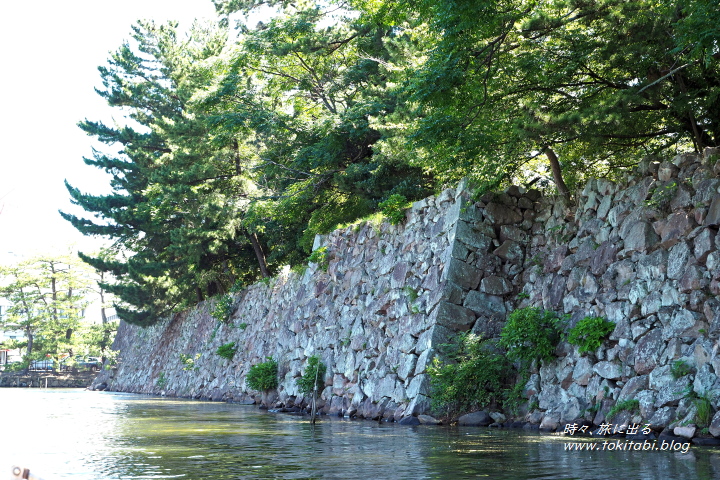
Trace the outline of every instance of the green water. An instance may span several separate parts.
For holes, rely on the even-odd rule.
[[[565,437],[483,429],[444,427],[406,427],[393,424],[325,418],[314,428],[305,418],[264,412],[255,407],[76,390],[0,389],[0,480],[10,477],[10,465],[20,464],[45,480],[70,479],[323,479],[454,479],[471,478],[512,479],[720,479],[720,450],[692,447],[688,453],[617,451],[565,451]]]

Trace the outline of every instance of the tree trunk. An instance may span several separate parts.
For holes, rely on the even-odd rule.
[[[554,182],[560,195],[564,198],[566,202],[570,203],[570,192],[563,179],[562,174],[561,167],[556,154],[550,147],[546,147],[544,151],[549,161],[553,177]]]
[[[26,351],[26,356],[30,356],[32,352],[34,338],[32,333],[30,329],[26,329],[27,344]]]
[[[264,253],[259,242],[256,234],[248,231],[247,236],[251,243],[259,264],[260,269],[261,273],[264,278],[270,277]]]

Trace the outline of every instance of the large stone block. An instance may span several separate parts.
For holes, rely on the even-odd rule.
[[[490,202],[485,208],[484,214],[490,223],[497,225],[516,224],[521,223],[523,219],[522,214],[520,213],[510,206],[499,204],[501,203]]]
[[[501,244],[498,248],[493,251],[493,255],[494,254],[506,261],[517,265],[521,265],[523,261],[524,256],[522,247],[518,243],[511,240],[507,240]]]
[[[618,363],[606,361],[601,361],[594,365],[593,370],[599,375],[603,378],[610,380],[614,380],[619,379],[622,375],[622,368]]]
[[[456,231],[456,241],[460,242],[465,245],[476,249],[481,253],[485,253],[492,243],[492,239],[476,230],[469,224],[463,221],[458,221]]]
[[[708,211],[705,217],[704,222],[704,226],[715,226],[720,225],[720,195],[716,195],[712,200]]]
[[[482,274],[480,270],[475,267],[455,258],[451,258],[446,268],[447,279],[456,284],[467,289],[473,290],[478,287]]]
[[[635,350],[635,359],[634,370],[639,375],[644,375],[650,373],[656,366],[660,355],[665,346],[665,342],[663,341],[661,329],[655,328],[638,340]]]
[[[482,292],[491,295],[504,295],[508,293],[512,290],[512,285],[504,278],[496,276],[489,276],[482,279],[480,287]]]
[[[716,437],[720,437],[720,410],[715,413],[715,414],[712,419],[709,429],[710,434],[711,434]]]
[[[566,277],[560,275],[556,275],[544,284],[542,293],[543,297],[543,308],[550,310],[556,310],[562,303],[563,298],[565,294],[565,290],[567,279]]]
[[[505,305],[501,297],[475,291],[470,291],[467,296],[463,305],[479,316],[491,317],[495,318],[504,319],[507,312]]]
[[[634,252],[644,252],[656,245],[660,238],[655,232],[650,224],[644,221],[639,221],[631,227],[624,239],[625,250],[626,254]]]
[[[604,242],[596,249],[591,261],[591,270],[594,275],[601,275],[606,271],[607,267],[616,261],[619,248],[616,241],[609,240]]]
[[[487,426],[494,422],[494,421],[487,412],[483,411],[478,411],[462,415],[458,420],[458,424],[462,426]]]
[[[668,278],[677,280],[681,278],[685,271],[687,264],[691,257],[691,250],[686,242],[681,242],[672,247],[669,252],[668,259],[667,274]]]
[[[472,310],[446,302],[441,302],[438,307],[438,310],[436,320],[438,324],[447,328],[453,331],[466,331],[470,329],[475,322],[476,317]]]

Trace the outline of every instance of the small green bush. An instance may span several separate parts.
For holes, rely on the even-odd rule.
[[[237,351],[236,344],[235,342],[230,342],[219,346],[216,352],[217,355],[228,360],[232,360],[234,356]]]
[[[711,401],[705,396],[699,396],[694,402],[696,407],[695,422],[699,427],[708,427],[712,421],[714,414]]]
[[[258,391],[267,391],[277,388],[278,384],[278,362],[271,357],[268,357],[268,361],[253,365],[250,369],[246,378],[246,384],[250,389]]]
[[[391,224],[396,225],[402,222],[405,218],[405,210],[410,207],[411,204],[404,195],[392,194],[384,201],[379,203],[378,206],[385,217],[387,217]]]
[[[326,365],[316,356],[312,356],[308,358],[308,363],[302,376],[295,381],[301,393],[307,395],[311,394],[316,387],[318,392],[323,390],[326,371]],[[315,382],[317,378],[317,383]]]
[[[689,374],[692,372],[692,367],[683,360],[676,360],[671,366],[670,372],[674,379],[676,380]]]
[[[410,302],[413,302],[419,298],[419,294],[418,290],[414,289],[413,288],[409,286],[405,286],[403,289]]]
[[[168,380],[166,377],[164,372],[160,372],[156,381],[156,386],[161,389],[164,389],[168,382]]]
[[[226,323],[230,318],[235,304],[234,298],[231,295],[227,294],[220,297],[216,303],[214,310],[210,313],[214,318],[220,322]]]
[[[429,369],[431,393],[431,407],[436,413],[451,416],[493,404],[501,404],[506,400],[508,391],[504,383],[511,373],[511,367],[505,355],[501,354],[492,341],[484,340],[473,334],[461,334],[447,353],[448,362],[442,362],[436,357]]]
[[[308,258],[308,263],[316,263],[322,270],[327,271],[329,264],[329,260],[328,256],[327,247],[320,247],[312,252]]]
[[[195,362],[201,357],[202,353],[198,353],[193,357],[186,354],[180,354],[180,359],[182,364],[184,364],[183,371],[191,371],[196,370],[200,367],[195,366]]]
[[[635,399],[628,399],[623,401],[617,402],[608,412],[605,419],[612,419],[614,416],[622,411],[633,411],[639,409],[639,401]]]
[[[534,361],[550,361],[554,356],[555,349],[561,338],[561,329],[565,320],[558,317],[556,313],[532,307],[528,307],[512,311],[501,333],[500,345],[508,351],[507,355],[510,359],[520,361],[524,366],[528,366]]]
[[[616,324],[601,317],[590,317],[588,316],[579,321],[568,333],[568,341],[572,344],[579,346],[579,351],[581,354],[596,350],[615,328]]]

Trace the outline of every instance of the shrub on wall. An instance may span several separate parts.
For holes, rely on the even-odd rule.
[[[501,405],[506,399],[508,390],[505,386],[505,379],[511,377],[511,367],[505,356],[499,352],[495,343],[472,334],[460,334],[451,351],[445,351],[449,361],[443,363],[436,357],[429,368],[432,409],[437,413],[452,417],[473,409],[493,405]]]
[[[307,359],[309,360],[302,376],[295,381],[301,393],[307,395],[312,394],[316,387],[318,391],[322,391],[324,384],[324,379],[326,372],[326,365],[316,356],[312,356]]]
[[[237,351],[236,342],[231,342],[222,345],[216,350],[216,354],[228,360],[232,360],[232,359]]]
[[[219,298],[216,303],[214,308],[211,314],[214,318],[220,322],[227,322],[229,319],[234,307],[234,299],[231,295],[227,294]]]
[[[251,367],[246,378],[246,384],[250,389],[258,391],[267,391],[277,388],[278,384],[278,362],[269,356],[268,361],[257,364]]]
[[[615,328],[616,324],[601,317],[590,317],[588,316],[579,321],[568,333],[568,341],[572,344],[579,346],[579,353],[586,353],[596,350]]]
[[[500,345],[507,350],[507,354],[510,359],[520,361],[523,365],[528,366],[534,361],[550,361],[554,356],[555,349],[562,337],[562,329],[565,319],[560,317],[554,312],[531,307],[514,310],[510,315],[501,333]]]
[[[405,196],[397,194],[392,194],[385,200],[379,203],[379,207],[384,216],[388,218],[391,224],[396,225],[402,222],[405,218],[405,210],[411,206],[411,202],[409,202]]]

